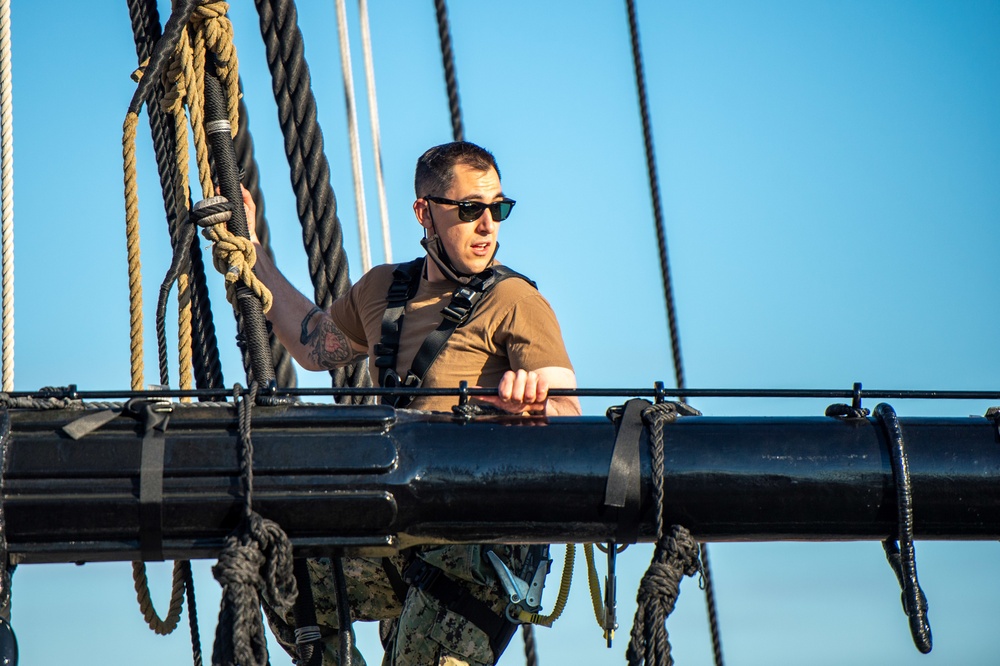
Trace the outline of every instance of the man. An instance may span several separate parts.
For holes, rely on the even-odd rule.
[[[552,309],[530,281],[517,274],[504,273],[495,260],[500,222],[508,216],[515,202],[505,197],[494,155],[470,142],[454,142],[429,149],[416,163],[414,214],[425,231],[426,256],[420,263],[374,267],[325,313],[292,287],[263,252],[258,252],[257,275],[273,292],[273,307],[267,315],[279,339],[302,366],[313,371],[340,367],[366,353],[373,378],[377,373],[397,384],[455,388],[463,379],[471,386],[497,387],[497,394],[481,399],[506,412],[554,415],[579,415],[581,406],[575,397],[549,397],[550,388],[576,388],[575,377]],[[497,659],[513,630],[502,614],[507,601],[484,551],[491,549],[516,572],[527,555],[525,547],[447,546],[421,549],[415,556],[396,556],[387,562],[356,557],[345,560],[354,618],[393,621],[384,625],[385,664],[393,666],[491,664]],[[484,293],[469,319],[452,331],[424,371],[413,372],[428,336],[441,326],[456,290],[475,283],[489,267],[505,276]],[[336,609],[333,601],[327,559],[309,561],[318,617],[326,641],[325,664],[336,664]],[[409,296],[394,325],[400,330],[395,341],[386,342],[384,322],[392,288]],[[420,396],[407,406],[421,410],[450,411],[456,398]],[[401,578],[445,580],[401,589]],[[259,246],[252,224],[254,203],[244,192],[253,243]],[[459,606],[441,601],[459,593],[475,599]],[[406,282],[403,267],[409,266],[414,278]],[[477,605],[464,616],[453,610]]]

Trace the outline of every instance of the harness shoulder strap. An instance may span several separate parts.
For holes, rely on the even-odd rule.
[[[524,275],[504,266],[495,266],[486,269],[472,278],[469,283],[456,289],[449,303],[442,311],[442,322],[424,341],[416,354],[405,379],[400,378],[395,369],[402,326],[402,318],[406,303],[416,292],[423,259],[401,265],[394,274],[394,281],[390,289],[386,311],[383,317],[381,342],[376,347],[376,365],[379,369],[379,384],[384,387],[404,386],[410,388],[416,388],[420,386],[429,368],[440,354],[448,340],[457,328],[470,321],[481,302],[499,282],[512,278],[521,278],[537,289],[536,284]],[[396,275],[402,268],[416,262],[418,266],[404,300],[398,300],[403,292],[402,277],[397,287]],[[405,407],[413,400],[407,397],[397,396],[383,401],[396,407]]]
[[[375,364],[379,369],[379,386],[385,386],[390,369],[394,374],[401,334],[406,303],[414,297],[419,286],[421,270],[425,261],[421,258],[397,265],[393,273],[393,280],[387,294],[387,304],[382,320],[380,341],[375,347]]]

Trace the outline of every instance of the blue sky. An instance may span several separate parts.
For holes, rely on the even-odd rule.
[[[783,1],[689,3],[637,2],[687,382],[698,388],[831,388],[996,389],[1000,361],[995,287],[1000,281],[993,240],[1000,212],[1000,2]],[[623,2],[452,2],[449,7],[467,138],[494,150],[517,209],[502,230],[500,259],[535,279],[558,313],[581,387],[644,387],[674,383]],[[126,388],[130,380],[120,129],[135,84],[128,78],[136,63],[125,3],[14,3],[13,7],[16,243],[16,389],[73,383],[87,389]],[[935,650],[924,657],[913,648],[894,579],[877,543],[797,544],[714,544],[712,552],[726,660],[730,664],[988,664],[1000,655],[1000,554],[996,543],[920,542],[916,545],[921,582],[929,598]],[[14,579],[14,625],[27,663],[185,664],[190,657],[185,633],[161,639],[145,629],[133,598],[128,564],[23,565]],[[413,162],[425,148],[452,138],[432,7],[433,2],[371,2],[371,22],[394,258],[417,256],[420,232],[411,212]],[[305,291],[311,290],[254,5],[244,0],[231,8],[275,251],[283,271]],[[353,277],[361,273],[333,1],[309,2],[298,7]],[[620,557],[620,636],[608,651],[591,616],[581,565],[567,615],[552,630],[537,630],[542,664],[622,664],[637,584],[652,549],[636,545]],[[139,164],[147,319],[146,376],[156,379],[152,324],[156,290],[170,259],[149,136],[141,136]],[[700,591],[688,580],[669,628],[678,664],[710,664],[711,654]],[[709,415],[821,415],[825,401],[699,400],[696,405]],[[243,380],[219,277],[212,283],[227,383]],[[981,416],[989,403],[897,401],[899,415]],[[210,648],[219,590],[202,561],[196,565],[202,636]],[[368,131],[356,6],[347,3],[362,131]],[[361,134],[370,220],[378,219],[369,137]],[[381,659],[372,629],[359,627],[361,645],[372,665]],[[167,565],[152,567],[160,606],[167,600]],[[601,415],[610,401],[590,398],[586,412]],[[298,373],[301,384],[322,386],[326,376]],[[373,257],[382,259],[378,228],[372,222]],[[521,663],[517,639],[502,663]]]

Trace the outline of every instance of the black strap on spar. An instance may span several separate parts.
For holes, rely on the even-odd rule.
[[[442,323],[424,340],[404,378],[396,370],[397,361],[406,305],[416,295],[425,260],[420,258],[400,264],[394,269],[393,280],[387,294],[387,305],[383,316],[381,341],[375,346],[375,364],[379,369],[379,385],[388,388],[419,388],[428,370],[436,359],[455,330],[469,321],[484,298],[499,282],[509,278],[521,278],[536,288],[536,284],[526,276],[501,265],[492,266],[474,276],[467,285],[459,286],[453,294],[450,302],[442,311]],[[384,396],[383,402],[398,408],[406,407],[413,399],[406,396]]]

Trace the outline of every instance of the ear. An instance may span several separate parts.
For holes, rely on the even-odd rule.
[[[433,227],[429,210],[429,204],[426,199],[421,198],[414,201],[413,206],[414,213],[418,221],[425,230],[432,231]]]

